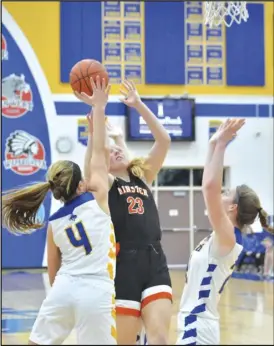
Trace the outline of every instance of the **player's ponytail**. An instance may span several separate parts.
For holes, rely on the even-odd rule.
[[[37,219],[37,212],[50,188],[50,182],[41,182],[20,189],[16,189],[6,192],[2,198],[2,220],[3,226],[7,228],[11,233],[16,234],[25,234],[40,228],[44,226]]]
[[[268,222],[267,218],[268,220],[268,215],[266,211],[262,208],[259,208],[259,209],[258,213],[261,226],[266,230],[271,233],[274,234],[274,228],[270,226],[269,226]]]
[[[8,191],[2,196],[2,223],[12,234],[23,234],[30,233],[45,226],[37,220],[37,216],[38,210],[50,189],[51,190],[55,199],[65,202],[69,201],[77,195],[77,190],[79,183],[82,179],[80,167],[74,162],[65,160],[61,160],[51,165],[47,173],[47,181],[38,183],[14,190]]]
[[[236,193],[234,202],[237,204],[237,216],[236,218],[237,224],[241,229],[248,225],[252,225],[258,216],[262,227],[270,233],[274,233],[273,227],[270,227],[267,220],[268,216],[267,212],[261,207],[260,199],[254,190],[253,190],[248,186],[244,184],[236,187]]]
[[[129,171],[135,176],[141,179],[145,177],[144,176],[145,172],[149,170],[149,166],[146,163],[146,162],[145,158],[135,158],[131,160],[128,167],[128,171]]]

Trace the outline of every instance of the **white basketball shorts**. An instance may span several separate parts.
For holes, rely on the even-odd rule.
[[[218,320],[209,319],[196,316],[198,315],[182,313],[180,312],[178,315],[177,338],[176,345],[220,345],[220,327]]]
[[[109,345],[117,345],[116,336],[115,295],[114,285],[99,279],[89,276],[78,277],[66,275],[57,275],[55,281],[41,307],[31,332],[30,336],[30,340],[35,343],[41,345],[61,345],[75,327],[77,338],[77,344],[86,345],[100,344]]]

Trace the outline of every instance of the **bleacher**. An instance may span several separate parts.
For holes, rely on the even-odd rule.
[[[274,280],[273,273],[271,277],[265,277],[263,274],[264,258],[266,249],[262,242],[265,238],[270,238],[274,245],[274,236],[265,230],[261,232],[252,233],[243,235],[243,244],[244,248],[242,253],[238,261],[238,265],[234,272],[233,271],[232,277],[242,279],[253,280],[257,281],[268,280]]]

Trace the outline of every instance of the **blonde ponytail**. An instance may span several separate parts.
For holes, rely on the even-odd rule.
[[[49,191],[51,190],[55,199],[65,202],[69,201],[77,194],[77,190],[80,180],[82,179],[80,167],[74,162],[66,160],[60,160],[51,165],[47,173],[47,181],[38,183],[9,191],[5,192],[2,198],[2,223],[8,230],[10,232],[14,234],[25,234],[30,233],[37,229],[42,228],[44,225],[37,220],[37,214],[39,208]]]
[[[134,159],[130,161],[130,163],[128,167],[128,171],[132,173],[135,176],[141,179],[143,179],[145,174],[145,172],[149,170],[149,165],[146,164],[146,159],[144,158],[134,158]]]
[[[37,213],[39,208],[46,196],[46,195],[50,189],[50,182],[41,182],[19,189],[8,191],[6,193],[2,198],[2,220],[3,226],[7,228],[10,233],[17,234],[25,234],[36,229],[42,228],[43,224],[39,223],[37,220]]]

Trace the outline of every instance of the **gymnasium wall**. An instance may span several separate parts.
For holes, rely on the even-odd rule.
[[[135,80],[142,95],[151,96],[182,94],[186,92],[196,98],[196,141],[189,143],[173,143],[164,166],[203,167],[209,135],[225,117],[244,116],[248,121],[240,136],[229,145],[224,164],[230,168],[229,184],[233,186],[240,183],[247,183],[257,190],[268,213],[273,214],[273,103],[273,4],[255,2],[248,5],[250,17],[247,23],[213,31],[206,29],[202,23],[201,15],[202,7],[201,2],[144,3],[140,4],[111,2],[104,5],[100,3],[4,2],[2,48],[2,89],[8,92],[15,78],[9,78],[14,74],[24,80],[24,97],[15,104],[9,103],[9,97],[2,97],[2,127],[3,189],[9,189],[15,186],[43,179],[48,165],[58,159],[68,159],[76,161],[82,166],[85,149],[86,132],[83,117],[88,111],[88,107],[78,102],[72,94],[68,81],[69,69],[80,59],[90,57],[103,61],[107,66],[113,85],[107,112],[112,121],[126,129],[125,107],[118,101],[119,86],[117,80],[126,76]],[[15,237],[4,230],[2,234],[3,267],[42,267],[45,243],[45,229],[30,236]],[[22,142],[29,140],[36,143],[28,153],[15,154],[12,138],[20,136]],[[38,214],[44,221],[59,205],[48,197]],[[137,155],[146,155],[150,143],[129,143],[130,150]]]

